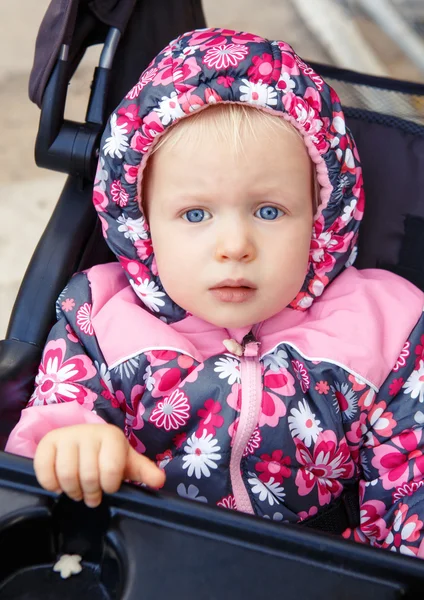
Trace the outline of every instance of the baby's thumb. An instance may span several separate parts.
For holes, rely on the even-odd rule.
[[[125,472],[125,479],[126,479],[136,482],[144,483],[150,487],[155,488],[161,488],[165,482],[165,473],[152,461],[146,457],[140,454],[130,446],[128,451]]]

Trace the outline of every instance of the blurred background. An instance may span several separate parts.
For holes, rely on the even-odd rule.
[[[424,0],[202,0],[208,25],[250,31],[272,39],[282,39],[291,44],[304,59],[338,66],[368,73],[424,83]],[[65,179],[64,175],[37,168],[33,155],[39,115],[39,109],[29,101],[27,93],[28,79],[32,64],[35,41],[39,25],[51,0],[16,0],[9,2],[0,2],[0,129],[3,141],[0,146],[0,339],[4,336],[14,300],[27,265],[57,200]],[[71,82],[67,105],[67,118],[83,120],[93,71],[99,55],[99,47],[90,49]]]

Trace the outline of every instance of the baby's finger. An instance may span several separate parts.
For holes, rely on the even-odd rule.
[[[56,476],[62,489],[68,496],[77,501],[81,500],[83,496],[80,485],[78,472],[79,466],[79,457],[78,444],[69,440],[66,444],[58,444],[56,456]]]
[[[159,488],[163,486],[165,482],[165,473],[152,461],[146,457],[141,455],[130,446],[129,446],[125,471],[125,479],[137,482],[141,482],[153,488]]]
[[[60,493],[61,491],[60,485],[56,475],[55,460],[56,462],[56,444],[47,441],[41,440],[37,448],[34,458],[34,468],[37,480],[43,488],[49,491]]]
[[[99,467],[98,463],[99,457],[99,451],[100,443],[94,446],[91,444],[80,444],[79,451],[79,479],[84,499],[85,504],[90,507],[95,507],[99,505],[101,501],[102,493],[100,482]]]
[[[103,441],[100,449],[98,461],[99,466],[100,484],[102,489],[107,493],[113,493],[117,491],[122,483],[126,457],[127,449],[127,440],[119,433],[119,435],[113,436]]]

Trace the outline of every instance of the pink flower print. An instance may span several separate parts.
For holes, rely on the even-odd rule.
[[[122,165],[124,166],[125,173],[124,177],[127,183],[132,184],[136,182],[138,174],[138,167],[133,165],[127,164]]]
[[[286,408],[284,402],[275,394],[277,393],[283,396],[292,396],[295,394],[294,379],[287,369],[283,367],[278,372],[268,371],[264,376],[264,387],[261,410],[259,418],[259,426],[267,425],[271,427],[276,427],[281,417],[285,416],[286,412]]]
[[[175,435],[173,439],[173,442],[177,449],[181,448],[184,443],[186,442],[187,438],[187,433],[183,432]]]
[[[93,193],[93,203],[95,208],[97,212],[101,212],[105,210],[109,202],[105,192],[98,188],[94,188]]]
[[[398,509],[395,512],[394,518],[391,530],[388,534],[382,547],[403,554],[411,556],[417,556],[419,548],[411,545],[419,540],[423,525],[423,520],[422,522],[417,514],[413,514],[408,517],[408,512],[409,508],[407,504],[400,504]]]
[[[222,75],[217,78],[217,83],[222,86],[226,88],[230,88],[234,81],[234,78],[230,76],[224,76]]]
[[[157,403],[150,416],[149,421],[155,424],[159,428],[164,429],[167,431],[178,429],[185,426],[190,416],[190,405],[187,396],[179,390],[174,390],[173,393]]]
[[[226,400],[229,406],[235,410],[239,412],[241,408],[241,384],[239,383],[234,383],[231,388],[231,393],[227,396]]]
[[[159,69],[154,78],[152,85],[155,86],[161,85],[166,86],[173,82],[174,71],[180,66],[184,59],[180,57],[174,58],[170,55],[160,61],[158,65]]]
[[[404,384],[404,380],[401,376],[401,378],[394,379],[389,386],[389,395],[392,396],[396,396],[400,391]]]
[[[61,307],[64,312],[68,312],[72,311],[75,306],[75,300],[71,298],[67,298],[61,303]]]
[[[357,465],[359,461],[359,450],[362,445],[363,440],[367,433],[367,429],[366,420],[367,417],[365,413],[360,413],[359,419],[354,421],[351,426],[350,431],[346,432],[346,437],[349,443],[350,447],[351,457]]]
[[[177,90],[185,91],[180,88],[181,83],[185,82],[189,79],[195,77],[202,70],[197,61],[195,57],[191,57],[186,59],[182,64],[175,69],[173,77],[173,82]]]
[[[413,465],[413,479],[420,479],[424,473],[424,459],[421,448],[422,430],[413,430],[405,431],[401,434],[392,438],[389,443],[381,444],[377,446],[373,449],[374,456],[372,460],[372,464],[378,471],[384,489],[389,490],[404,485],[410,478],[410,465]]]
[[[193,368],[192,367],[189,369],[189,373],[185,376],[183,382],[182,380],[181,386],[183,386],[188,383],[192,383],[196,381],[200,372],[204,369],[204,363],[200,363],[199,365]]]
[[[243,452],[243,457],[250,455],[255,453],[255,450],[259,449],[262,442],[262,439],[260,431],[258,427],[256,427],[252,434],[252,435],[247,444]]]
[[[126,206],[128,202],[129,196],[122,186],[121,182],[118,180],[114,180],[111,185],[111,191],[112,201],[119,205],[121,208]]]
[[[117,408],[119,408],[121,404],[119,400],[115,397],[104,380],[100,377],[100,383],[103,389],[100,395],[111,403],[112,407]]]
[[[318,113],[306,100],[299,96],[297,96],[292,92],[288,92],[283,95],[282,100],[285,109],[290,116],[293,117],[308,135],[320,153],[324,153],[328,148],[328,143],[323,132],[325,131],[323,122]]]
[[[292,360],[292,366],[298,380],[299,380],[301,387],[303,393],[306,393],[310,386],[310,380],[307,372],[303,363],[297,360]]]
[[[408,340],[404,345],[398,358],[395,365],[392,370],[396,372],[401,368],[403,368],[406,364],[406,362],[410,354],[410,343]]]
[[[400,500],[405,497],[409,497],[413,495],[418,489],[424,486],[424,480],[414,481],[405,484],[396,488],[392,495],[393,501],[396,502]]]
[[[235,67],[242,61],[249,52],[248,47],[244,45],[236,44],[221,44],[213,47],[207,50],[202,62],[207,65],[209,69],[224,70],[231,66]]]
[[[389,412],[385,412],[388,405],[383,401],[374,404],[368,415],[368,420],[373,431],[380,436],[388,438],[393,435],[393,429],[396,427],[397,423],[393,418],[393,413]]]
[[[282,67],[281,69],[283,73],[287,73],[290,75],[298,75],[300,71],[297,63],[291,49],[288,45],[281,45],[279,42],[279,46],[281,51],[281,55]]]
[[[298,513],[298,518],[299,516],[300,521],[302,521],[310,517],[311,517],[315,516],[318,512],[318,508],[317,506],[313,506],[308,510],[310,511],[302,511]]]
[[[75,333],[69,324],[68,323],[65,327],[66,331],[68,332],[67,334],[67,338],[72,342],[77,343],[79,340]]]
[[[321,95],[314,87],[308,87],[303,95],[304,100],[318,113],[321,111],[322,106],[321,99]]]
[[[176,359],[177,357],[177,352],[169,350],[155,350],[148,352],[146,352],[146,356],[149,362],[152,367],[157,366],[161,366],[167,363]]]
[[[320,380],[315,386],[315,390],[320,394],[328,394],[330,389],[330,388],[327,382]]]
[[[130,133],[134,129],[138,129],[141,123],[141,119],[138,114],[138,106],[135,104],[130,104],[132,105],[122,107],[118,109],[117,113],[119,116],[117,119],[117,126],[125,126],[125,132]]]
[[[350,232],[343,236],[337,235],[333,229],[325,229],[324,218],[321,216],[315,220],[310,250],[310,259],[315,265],[315,269],[320,275],[324,275],[332,270],[335,264],[334,253],[347,252],[351,243],[354,234]]]
[[[86,334],[90,336],[94,336],[94,330],[91,321],[91,315],[92,305],[86,302],[78,309],[76,318],[76,322],[80,330]]]
[[[207,88],[205,91],[205,100],[207,104],[213,104],[221,101],[223,99],[222,98],[216,91],[211,88]]]
[[[144,261],[148,259],[152,255],[153,251],[152,243],[151,239],[143,240],[144,239],[139,239],[133,242],[136,249],[137,255],[140,259]]]
[[[45,347],[41,363],[35,381],[36,387],[27,406],[54,404],[62,402],[76,401],[80,404],[84,404],[87,408],[92,409],[97,395],[80,383],[96,376],[96,370],[89,358],[85,354],[77,355],[65,360],[66,344],[65,339],[51,340]]]
[[[140,128],[133,136],[131,142],[131,148],[143,154],[147,152],[158,134],[163,133],[164,127],[156,113],[151,113],[145,117]]]
[[[233,510],[237,510],[237,509],[234,496],[230,494],[230,495],[227,496],[223,498],[218,502],[217,501],[217,506],[228,509]]]
[[[190,356],[184,354],[180,354],[177,359],[178,366],[182,369],[188,370],[189,374],[191,371],[194,367],[194,359]]]
[[[420,344],[417,345],[415,349],[415,353],[417,357],[415,363],[415,370],[419,370],[421,366],[421,361],[424,361],[424,335],[422,335],[420,340]]]
[[[260,56],[252,56],[252,66],[248,68],[247,74],[250,80],[254,82],[262,81],[264,83],[269,84],[278,79],[281,71],[281,61],[273,59],[272,55],[268,53],[264,53]]]
[[[337,442],[336,434],[330,429],[319,434],[312,455],[305,444],[298,439],[294,438],[296,446],[296,458],[300,465],[297,472],[295,481],[300,496],[307,496],[317,485],[318,501],[321,506],[329,503],[334,497],[338,497],[344,489],[339,479],[347,479],[353,476],[355,469],[345,438]]]
[[[200,50],[204,50],[209,47],[218,44],[223,44],[226,42],[226,38],[222,35],[228,35],[234,34],[237,32],[230,30],[223,30],[221,36],[218,37],[215,33],[208,30],[200,30],[190,35],[190,38],[187,43],[191,46],[199,46]]]
[[[366,384],[365,383],[362,379],[358,378],[354,375],[350,374],[348,377],[349,382],[352,384],[352,388],[355,392],[364,390],[366,388]]]
[[[199,439],[205,431],[215,437],[216,433],[216,428],[220,428],[224,423],[224,418],[218,414],[223,408],[219,402],[212,399],[205,400],[204,408],[198,410],[197,414],[201,419],[199,426],[196,432],[196,435]]]
[[[181,380],[181,371],[177,368],[164,368],[156,370],[153,374],[154,384],[151,393],[154,398],[158,398],[162,396],[167,395],[176,388],[180,384]]]
[[[149,83],[152,82],[157,74],[158,70],[157,68],[151,68],[143,73],[140,79],[130,91],[125,98],[132,100],[138,97],[143,88]]]
[[[264,454],[260,456],[261,461],[255,465],[255,469],[260,473],[259,479],[264,482],[268,482],[273,479],[272,483],[276,481],[281,484],[284,478],[290,477],[291,470],[289,467],[291,460],[288,456],[283,456],[283,450],[274,450],[271,455]]]
[[[360,529],[372,542],[384,540],[387,534],[387,525],[384,519],[384,516],[387,511],[384,503],[378,500],[372,500],[362,504],[360,508]]]
[[[168,449],[164,453],[160,453],[156,455],[156,462],[157,466],[161,469],[164,469],[169,462],[171,462],[173,458],[172,451]]]

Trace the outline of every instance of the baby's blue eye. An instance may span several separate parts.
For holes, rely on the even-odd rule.
[[[185,219],[190,222],[196,223],[198,222],[202,222],[203,220],[207,220],[207,215],[211,216],[209,212],[202,209],[192,209],[187,211],[181,216]]]
[[[255,212],[255,216],[262,219],[267,220],[274,220],[280,216],[284,215],[283,211],[275,207],[271,206],[263,206]]]

